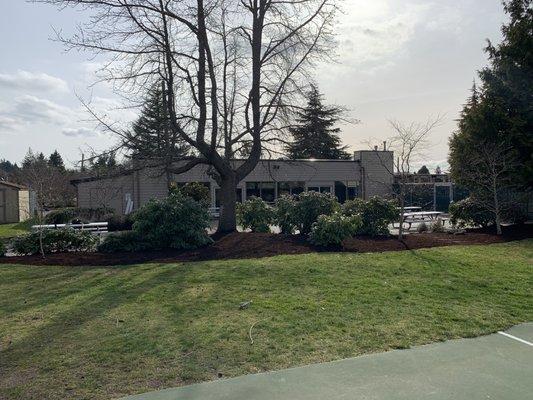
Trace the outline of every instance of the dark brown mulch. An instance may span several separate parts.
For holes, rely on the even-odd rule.
[[[213,245],[193,251],[168,251],[133,253],[116,253],[112,254],[94,253],[66,253],[49,255],[44,259],[39,256],[10,257],[0,258],[0,263],[36,265],[94,266],[127,265],[149,262],[165,263],[172,262],[266,257],[283,254],[301,254],[322,251],[326,249],[317,248],[308,243],[303,236],[260,233],[232,233],[227,235],[217,235],[213,237],[216,241]],[[400,241],[394,237],[381,237],[377,238],[363,237],[358,237],[345,241],[343,249],[327,249],[327,250],[353,252],[380,252],[454,245],[479,244],[490,244],[533,237],[533,224],[505,227],[502,236],[496,236],[491,229],[471,230],[461,235],[456,235],[445,233],[414,233],[405,236],[404,240]]]

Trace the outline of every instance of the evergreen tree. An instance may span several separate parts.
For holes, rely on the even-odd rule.
[[[518,187],[532,188],[533,184],[533,32],[533,0],[512,0],[504,2],[504,8],[510,17],[510,22],[502,27],[503,41],[495,47],[490,41],[485,51],[489,54],[490,64],[479,73],[481,84],[479,88],[474,85],[471,95],[461,114],[458,131],[452,136],[450,143],[450,167],[454,179],[460,183],[466,181],[469,174],[465,173],[469,167],[471,158],[477,154],[479,143],[490,143],[508,148],[511,156],[517,160],[517,165],[513,171],[507,171]],[[476,182],[472,181],[468,183],[475,186]]]
[[[429,169],[424,165],[418,170],[417,174],[426,174],[426,175],[430,173]]]
[[[140,159],[159,160],[165,164],[169,164],[186,156],[189,152],[189,147],[174,131],[171,126],[167,105],[165,104],[164,89],[157,85],[149,92],[139,118],[134,122],[132,130],[127,136],[124,143],[126,148],[130,150],[132,156]]]
[[[48,160],[49,165],[56,168],[61,171],[65,171],[65,168],[63,160],[61,156],[57,150],[55,150],[50,156]]]
[[[339,107],[327,106],[323,104],[323,95],[319,92],[317,87],[313,85],[309,94],[306,107],[301,111],[296,114],[296,119],[297,125],[290,129],[293,141],[285,147],[289,158],[294,159],[306,159],[310,158],[321,159],[349,159],[350,155],[346,150],[347,146],[342,146],[341,140],[338,135],[341,129],[334,127],[344,111]]]

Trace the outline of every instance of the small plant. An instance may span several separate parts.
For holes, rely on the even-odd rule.
[[[237,215],[238,223],[245,229],[250,229],[254,232],[270,232],[270,225],[273,223],[274,215],[273,209],[261,199],[256,197],[252,197],[241,204],[237,204]]]
[[[431,231],[435,233],[445,233],[446,231],[446,229],[443,222],[440,218],[437,218],[431,225]]]
[[[343,240],[354,236],[360,228],[362,223],[360,216],[356,215],[348,216],[336,211],[333,215],[320,215],[315,223],[314,222],[309,237],[309,241],[315,245],[324,246],[340,246]]]
[[[345,215],[360,215],[362,220],[362,225],[358,234],[374,236],[381,235],[389,235],[389,224],[398,219],[398,212],[395,201],[374,197],[368,200],[358,199],[351,200],[344,203],[342,210]]]
[[[26,235],[20,236],[13,240],[13,249],[15,253],[23,255],[32,255],[41,254],[40,238],[42,237],[42,249],[44,254],[48,254],[61,252],[82,251],[94,251],[99,239],[94,235],[87,231],[83,231],[70,229],[54,229],[52,230],[35,231]]]
[[[0,257],[4,257],[6,255],[7,251],[6,245],[5,245],[3,241],[0,240]]]
[[[294,221],[301,234],[309,234],[311,231],[313,223],[317,221],[320,215],[330,215],[339,210],[340,206],[336,199],[332,194],[320,193],[313,191],[299,193],[294,210]]]
[[[282,234],[293,234],[297,227],[296,208],[296,202],[294,196],[282,196],[276,199],[274,211],[274,222],[280,229]]]
[[[417,232],[420,233],[427,232],[429,229],[426,223],[425,222],[421,222],[417,227]]]

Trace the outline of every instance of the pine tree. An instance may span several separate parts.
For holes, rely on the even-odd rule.
[[[63,160],[61,156],[57,150],[55,150],[50,156],[48,160],[49,165],[56,168],[60,171],[65,171],[65,168]]]
[[[319,92],[317,87],[313,85],[308,95],[307,104],[303,110],[297,113],[296,121],[297,125],[290,129],[293,141],[285,147],[289,158],[294,159],[306,159],[310,158],[321,159],[349,159],[350,155],[346,150],[347,146],[342,146],[342,142],[338,135],[341,129],[334,127],[344,111],[339,107],[327,106],[323,104],[323,95]]]
[[[418,170],[417,174],[426,174],[426,175],[430,173],[429,169],[424,165]]]
[[[171,127],[169,116],[163,93],[163,88],[156,85],[149,93],[146,99],[139,118],[134,123],[131,131],[127,136],[124,144],[130,151],[132,156],[142,159],[160,160],[164,163],[170,163],[183,157],[189,153],[189,146],[175,133]]]

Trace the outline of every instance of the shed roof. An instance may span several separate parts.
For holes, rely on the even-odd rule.
[[[4,181],[0,180],[0,186],[5,186],[19,190],[28,190],[28,187],[18,184],[12,182]]]

